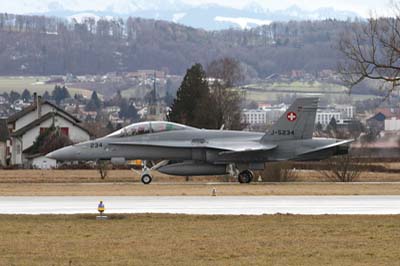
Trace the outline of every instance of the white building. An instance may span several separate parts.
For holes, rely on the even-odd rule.
[[[281,105],[269,107],[265,107],[260,109],[256,109],[244,110],[243,113],[243,122],[249,125],[271,124],[275,123],[282,115],[287,109],[289,107],[283,104]]]
[[[6,120],[2,119],[0,119],[0,166],[5,166],[8,158],[9,156],[9,135],[8,131],[7,124]]]
[[[384,124],[384,130],[387,131],[399,131],[400,129],[400,119],[396,117],[391,117],[393,118],[385,119]]]
[[[327,126],[330,122],[332,118],[335,118],[336,121],[338,121],[342,120],[342,116],[341,112],[334,110],[318,110],[316,116],[316,124],[320,123],[323,127]]]
[[[355,110],[354,106],[348,105],[335,105],[334,108],[337,111],[341,112],[342,116],[341,118],[344,119],[353,119],[354,117]]]
[[[33,145],[34,142],[41,132],[54,125],[56,127],[60,128],[61,132],[67,136],[75,143],[85,141],[90,139],[90,135],[87,129],[83,128],[80,124],[80,120],[51,103],[47,101],[42,102],[40,98],[34,100],[34,103],[30,106],[25,108],[21,111],[9,117],[7,123],[10,134],[11,144],[11,165],[27,165],[30,163],[29,156],[29,150]]]
[[[245,110],[243,113],[243,119],[244,123],[248,124],[248,125],[265,124],[267,123],[267,111],[263,110],[255,109],[251,110]]]

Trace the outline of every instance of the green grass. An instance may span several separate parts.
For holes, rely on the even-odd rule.
[[[46,90],[50,93],[54,88],[56,84],[45,84],[44,82],[49,79],[49,77],[39,76],[26,76],[28,77],[22,76],[4,76],[0,78],[0,94],[5,92],[10,93],[8,92],[15,91],[21,93],[24,89],[28,89],[31,93],[36,92],[39,94],[43,94]],[[69,91],[71,95],[75,95],[77,93],[81,94],[85,96],[91,96],[91,90],[80,89],[67,86]]]
[[[348,94],[344,92],[340,94],[331,94],[323,92],[307,92],[302,93],[296,92],[291,93],[289,92],[283,92],[267,91],[263,92],[257,91],[246,91],[246,99],[256,101],[276,101],[288,95],[292,94],[296,94],[297,97],[306,97],[317,96],[321,98],[327,98],[331,103],[344,98],[348,99]],[[378,96],[372,95],[360,95],[352,94],[350,96],[353,101],[365,100],[366,99],[376,98]]]
[[[251,84],[244,87],[249,87],[259,89],[263,89],[266,91],[273,91],[286,90],[302,92],[332,92],[330,93],[337,92],[335,93],[347,92],[347,88],[343,86],[336,84],[325,83],[317,82],[303,82],[295,81],[297,82],[285,83],[283,82],[269,83]]]
[[[348,265],[398,265],[400,258],[399,246],[400,242],[400,216],[297,216],[291,215],[237,216],[201,216],[149,214],[145,215],[111,215],[109,221],[95,221],[95,215],[21,216],[0,215],[0,265],[163,265]]]

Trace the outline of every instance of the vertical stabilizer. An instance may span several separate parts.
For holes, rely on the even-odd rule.
[[[262,142],[284,140],[306,139],[310,139],[313,135],[314,127],[318,105],[319,98],[297,98],[294,102],[272,127],[270,131],[262,138]]]

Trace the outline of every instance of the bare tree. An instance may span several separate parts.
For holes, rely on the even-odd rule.
[[[335,156],[325,160],[325,165],[320,171],[321,174],[329,180],[333,181],[342,182],[352,182],[356,180],[367,167],[365,163],[361,161],[361,159],[354,157],[350,155],[343,155],[341,156]]]
[[[239,130],[244,128],[244,125],[241,120],[242,116],[241,110],[242,101],[244,100],[244,96],[239,89],[232,87],[241,83],[243,79],[243,72],[239,61],[232,58],[221,58],[210,63],[207,68],[207,74],[208,76],[216,79],[211,85],[211,95],[213,102],[213,111],[216,122],[216,127],[219,128],[222,126],[227,129],[234,129]]]
[[[207,75],[214,78],[218,79],[222,81],[226,87],[231,87],[240,84],[244,80],[244,76],[242,67],[239,61],[233,58],[227,57],[212,61],[207,68]]]
[[[349,86],[350,90],[356,85],[368,79],[376,81],[380,83],[380,89],[385,91],[387,98],[400,84],[400,13],[400,9],[396,5],[396,17],[384,18],[372,17],[366,22],[351,23],[351,28],[346,31],[341,37],[339,48],[347,59],[339,64],[339,71],[342,75],[344,82]]]

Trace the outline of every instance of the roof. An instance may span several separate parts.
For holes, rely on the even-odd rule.
[[[9,140],[9,131],[7,125],[7,120],[3,119],[0,119],[0,142],[5,142],[8,138]]]
[[[40,118],[33,121],[27,125],[12,133],[10,135],[14,137],[21,136],[31,129],[37,126],[38,126],[43,122],[49,119],[54,116],[59,116],[64,118],[71,122],[73,125],[83,130],[89,134],[90,135],[92,134],[85,128],[81,125],[75,121],[72,121],[61,115],[57,112],[50,112],[44,115]]]
[[[378,108],[375,110],[375,114],[381,113],[382,114],[387,118],[398,116],[400,113],[400,109],[398,108]]]
[[[37,107],[36,104],[33,104],[12,115],[8,118],[8,123],[17,121],[17,120],[31,112],[36,110]],[[48,104],[49,105],[55,109],[57,110],[55,111],[62,113],[66,115],[76,122],[78,123],[82,121],[72,115],[61,108],[54,104],[49,101],[42,101],[41,104],[42,105]]]
[[[381,122],[385,120],[387,118],[388,118],[384,113],[380,112],[367,119],[367,121],[375,120],[377,121],[381,121]]]

